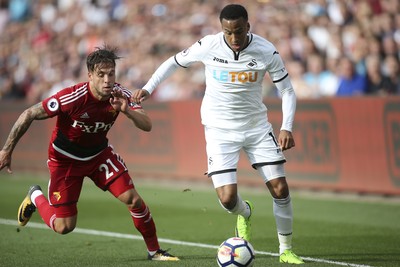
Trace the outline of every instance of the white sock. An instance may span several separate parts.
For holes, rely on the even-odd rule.
[[[240,195],[237,195],[237,202],[234,208],[230,210],[227,209],[220,203],[223,208],[230,213],[236,215],[240,215],[246,218],[247,218],[251,215],[251,211],[250,208],[246,202],[241,199]]]
[[[43,192],[39,190],[36,190],[32,192],[31,196],[31,200],[34,205],[37,206],[35,201],[38,196],[43,195]]]
[[[150,256],[154,256],[155,255],[157,251],[148,251],[148,252]]]
[[[282,199],[273,199],[273,212],[275,217],[278,235],[279,244],[279,253],[282,254],[284,250],[292,248],[293,214],[291,200],[290,196],[286,197],[288,198]]]

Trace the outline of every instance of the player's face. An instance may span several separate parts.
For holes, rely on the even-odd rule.
[[[247,34],[250,28],[250,27],[249,23],[242,18],[238,18],[240,19],[233,20],[229,20],[223,19],[221,23],[223,33],[226,41],[230,47],[233,51],[237,52],[241,50],[246,46],[248,42],[248,38]]]
[[[93,95],[100,100],[105,100],[109,98],[113,89],[115,81],[115,67],[111,64],[106,65],[96,65],[93,72],[88,72],[90,87],[90,89]]]

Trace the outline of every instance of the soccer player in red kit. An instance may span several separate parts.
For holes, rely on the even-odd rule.
[[[151,120],[141,106],[128,100],[133,93],[115,82],[116,76],[115,70],[117,57],[116,49],[105,46],[94,51],[87,56],[88,81],[68,87],[25,110],[19,117],[12,128],[3,148],[0,152],[0,170],[6,167],[10,174],[12,153],[19,140],[25,133],[33,121],[57,117],[57,121],[51,137],[48,152],[48,166],[50,173],[50,178],[48,190],[48,199],[44,196],[39,185],[31,186],[18,211],[18,223],[22,226],[26,225],[33,214],[37,209],[44,222],[57,233],[66,234],[74,230],[77,222],[77,204],[82,187],[84,177],[89,177],[99,188],[112,194],[127,206],[133,220],[134,225],[143,237],[147,247],[149,260],[170,261],[178,261],[178,258],[161,249],[159,245],[154,222],[149,209],[135,188],[124,162],[108,142],[107,135],[120,113],[124,115],[133,122],[136,127],[144,131],[150,131],[152,127]]]

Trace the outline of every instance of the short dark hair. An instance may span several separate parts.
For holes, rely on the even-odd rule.
[[[246,22],[247,20],[248,22],[248,14],[246,10],[242,5],[236,4],[232,4],[225,6],[221,11],[219,18],[221,23],[223,19],[230,20],[235,20],[240,18],[244,18]]]
[[[109,47],[105,44],[102,48],[96,47],[94,51],[90,53],[87,57],[86,65],[89,72],[93,72],[95,68],[96,65],[101,65],[99,66],[111,64],[115,67],[116,65],[115,61],[121,58],[116,54],[118,49],[114,47]]]

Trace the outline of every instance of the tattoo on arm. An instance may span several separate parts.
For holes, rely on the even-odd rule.
[[[38,103],[34,105],[30,108],[28,110],[30,109],[31,110],[34,117],[34,120],[43,120],[49,118],[48,114],[47,113],[43,107],[40,101],[39,103]]]
[[[27,109],[22,113],[14,124],[4,145],[3,150],[12,151],[15,147],[19,140],[25,133],[29,128],[33,120],[43,120],[49,118],[49,117],[40,102]]]

